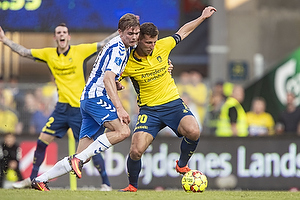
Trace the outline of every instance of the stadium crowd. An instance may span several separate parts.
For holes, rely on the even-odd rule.
[[[31,135],[39,134],[45,124],[57,101],[57,90],[52,78],[48,82],[43,84],[27,83],[18,84],[17,78],[13,77],[10,81],[6,82],[2,81],[0,85],[0,118],[3,123],[0,124],[0,134],[12,133],[18,135],[30,134]],[[190,109],[195,115],[199,123],[203,125],[203,131],[202,136],[219,136],[216,131],[220,121],[220,114],[228,97],[237,98],[241,98],[238,103],[242,104],[244,99],[244,88],[238,85],[232,83],[220,81],[211,86],[202,76],[197,70],[183,71],[179,76],[174,78],[181,96]],[[245,120],[246,133],[242,136],[269,136],[289,134],[299,135],[300,129],[299,123],[300,119],[300,111],[294,102],[295,98],[294,94],[290,92],[287,96],[286,110],[281,113],[277,116],[273,116],[266,111],[267,102],[261,97],[253,97],[252,104],[250,110],[243,109],[245,113]],[[129,79],[125,79],[121,82],[126,88],[118,93],[125,108],[133,120],[130,124],[132,130],[134,126],[138,112],[138,108],[136,102],[136,95]],[[172,130],[166,128],[158,135],[163,136],[173,136]],[[238,87],[238,91],[234,94],[234,87]],[[237,124],[243,123],[236,119]],[[229,113],[235,113],[235,111],[229,111]]]

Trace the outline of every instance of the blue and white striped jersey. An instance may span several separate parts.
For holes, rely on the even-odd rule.
[[[101,96],[106,95],[106,90],[103,81],[104,73],[109,70],[116,74],[116,79],[117,81],[124,70],[127,63],[130,52],[133,49],[131,48],[126,49],[124,44],[121,39],[120,36],[116,36],[116,37],[112,39],[104,46],[102,50],[98,55],[95,61],[93,68],[91,72],[87,83],[84,89],[82,94],[81,99],[82,100],[89,98],[93,98]]]

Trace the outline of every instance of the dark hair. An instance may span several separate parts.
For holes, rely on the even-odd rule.
[[[265,103],[266,103],[265,99],[262,97],[255,97],[254,96],[253,101],[261,101]]]
[[[266,100],[262,97],[254,97],[252,101],[252,103],[251,107],[253,108],[254,102],[259,101],[263,102],[266,107]]]
[[[148,35],[152,38],[157,36],[159,33],[158,29],[154,24],[150,22],[145,22],[147,23],[143,23],[140,27],[140,37],[141,39],[144,38],[144,35]]]
[[[57,25],[57,27],[60,26],[67,27],[66,24],[67,23],[61,23]]]
[[[54,30],[54,34],[57,32],[55,31],[57,27],[61,26],[62,27],[66,27],[68,29],[67,25],[65,24],[67,23],[63,23],[63,22],[59,24],[58,24]],[[69,29],[68,32],[70,35]]]
[[[120,31],[124,31],[128,28],[133,27],[139,27],[140,25],[139,20],[136,15],[128,13],[124,15],[120,18],[118,25],[118,29],[122,30]]]

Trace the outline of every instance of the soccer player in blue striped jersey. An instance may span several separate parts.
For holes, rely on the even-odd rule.
[[[118,86],[117,82],[127,63],[132,48],[137,44],[140,28],[138,17],[132,14],[125,14],[119,19],[118,29],[119,35],[109,41],[98,55],[96,59],[88,80],[81,96],[80,107],[82,118],[82,124],[80,132],[80,138],[76,154],[70,157],[65,157],[54,165],[51,169],[32,181],[32,187],[41,191],[49,190],[46,183],[47,181],[67,173],[73,170],[79,179],[81,176],[81,171],[83,164],[88,161],[92,156],[97,155],[104,151],[111,146],[126,139],[130,134],[130,130],[128,125],[130,121],[130,117],[123,107],[117,93]],[[107,128],[111,131],[104,133],[105,128]]]
[[[6,37],[1,27],[0,28],[0,40],[14,51],[20,55],[37,61],[46,62],[54,77],[56,85],[58,89],[58,101],[54,110],[41,132],[37,141],[36,149],[34,153],[33,166],[30,177],[18,182],[12,184],[14,188],[22,188],[31,186],[31,180],[37,177],[39,169],[45,157],[46,147],[56,138],[61,138],[66,134],[68,129],[71,128],[76,142],[78,142],[80,129],[82,120],[79,106],[80,104],[80,97],[85,84],[86,61],[94,55],[112,38],[119,34],[116,32],[101,42],[97,42],[89,44],[69,45],[71,37],[66,24],[62,23],[55,28],[54,35],[54,39],[57,44],[57,47],[53,47],[37,49],[28,49],[14,42]],[[97,156],[93,157],[93,161],[101,176],[102,182],[101,189],[106,190],[110,188],[110,183],[105,170],[104,160],[99,153]]]
[[[140,109],[137,122],[134,131],[127,163],[129,184],[126,188],[119,190],[122,192],[136,192],[138,187],[138,179],[141,168],[141,159],[142,155],[155,138],[160,130],[167,126],[171,128],[178,137],[182,138],[180,150],[181,150],[180,156],[176,163],[175,168],[178,173],[183,174],[191,170],[187,164],[197,146],[199,140],[201,127],[187,106],[180,97],[177,88],[173,79],[168,72],[168,59],[171,51],[180,41],[184,39],[198,26],[207,18],[208,18],[217,10],[213,7],[209,6],[203,10],[201,16],[194,20],[183,25],[174,35],[167,37],[158,40],[158,28],[152,23],[143,23],[140,27],[140,35],[137,47],[131,54],[125,70],[121,77],[130,77],[137,93],[137,98]]]

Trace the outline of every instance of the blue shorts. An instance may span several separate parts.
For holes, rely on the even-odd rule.
[[[176,134],[178,137],[182,137],[182,136],[177,130],[180,122],[183,117],[187,115],[193,115],[186,104],[180,98],[178,99],[162,105],[150,107],[148,106],[144,106],[140,107],[137,123],[135,127],[134,132],[138,132],[141,131],[146,132],[150,134],[155,138],[160,130],[167,126],[171,128]]]
[[[104,133],[105,128],[103,124],[107,121],[112,121],[118,118],[117,112],[116,109],[110,99],[109,100],[106,96],[103,96],[99,97],[82,100],[81,103],[80,108],[82,116],[82,124],[79,138],[87,137],[91,138],[95,140],[98,136]]]
[[[62,103],[58,102],[55,107],[54,111],[53,112],[48,119],[48,121],[44,127],[43,126],[42,132],[56,137],[58,138],[62,138],[67,132],[70,127],[72,129],[75,140],[78,142],[81,125],[82,117],[81,118],[80,108],[76,107],[73,107],[66,103]]]

